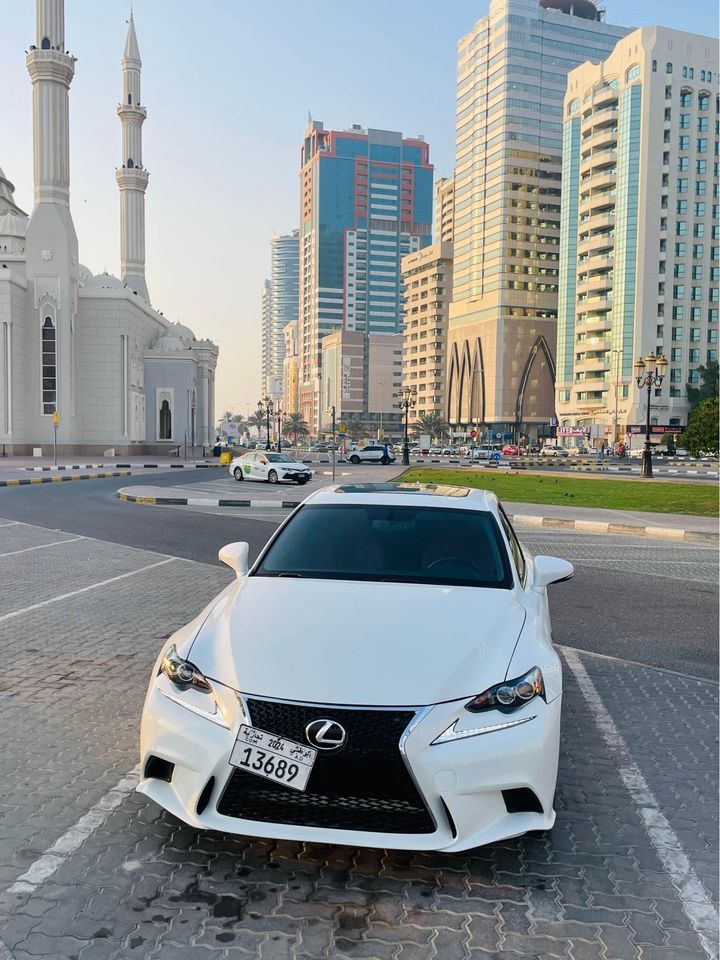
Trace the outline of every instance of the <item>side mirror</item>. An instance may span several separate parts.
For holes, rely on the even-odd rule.
[[[563,559],[551,556],[539,555],[534,558],[533,563],[534,568],[533,589],[540,590],[551,584],[568,580],[574,576],[574,565]]]
[[[249,568],[248,560],[249,546],[248,542],[233,542],[222,547],[217,554],[220,561],[235,571],[238,578],[242,577],[247,575]]]

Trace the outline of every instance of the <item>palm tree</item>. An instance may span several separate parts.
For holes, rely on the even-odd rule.
[[[301,412],[295,412],[288,415],[283,424],[283,433],[293,439],[293,444],[297,446],[298,438],[309,435],[309,427],[307,423],[303,418]]]
[[[369,428],[363,413],[350,413],[343,416],[342,421],[345,425],[347,438],[352,442],[356,442],[368,436]]]
[[[230,410],[226,410],[221,417],[221,422],[231,422],[234,418],[234,413]]]
[[[248,427],[257,429],[258,437],[259,439],[261,432],[261,430],[266,427],[266,417],[262,410],[257,409],[255,413],[249,416],[246,421]]]
[[[241,414],[236,414],[232,417],[232,421],[237,425],[238,435],[241,436],[247,433],[248,431],[246,420],[245,416]]]
[[[419,415],[410,428],[414,436],[418,436],[422,434],[429,435],[432,440],[437,438],[441,440],[449,429],[449,425],[440,413],[424,413]]]

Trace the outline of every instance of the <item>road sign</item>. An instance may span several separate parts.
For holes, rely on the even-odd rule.
[[[346,433],[346,426],[343,422],[338,425],[338,433],[342,435]]]
[[[60,426],[59,425],[60,421],[60,417],[59,413],[56,409],[53,414],[53,421],[54,427]]]
[[[496,433],[495,436],[496,439],[501,440],[503,436],[503,434],[502,433]]]
[[[476,430],[474,429],[473,428],[470,432],[470,435],[472,439],[476,439],[478,435]]]
[[[491,455],[491,460],[498,463],[501,458],[501,454],[498,451],[494,451]]]

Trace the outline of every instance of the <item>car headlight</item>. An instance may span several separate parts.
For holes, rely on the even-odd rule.
[[[540,668],[536,666],[520,677],[494,685],[465,704],[465,709],[472,713],[476,713],[491,709],[503,712],[511,712],[539,696],[545,699],[545,691],[543,677]]]
[[[174,643],[168,649],[162,659],[160,669],[176,687],[182,690],[186,690],[190,688],[207,693],[212,691],[211,685],[198,668],[191,662],[179,656]]]

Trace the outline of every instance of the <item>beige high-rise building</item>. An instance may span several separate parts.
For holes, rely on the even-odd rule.
[[[445,396],[447,361],[447,331],[449,304],[452,298],[452,242],[437,241],[430,246],[403,258],[402,269],[405,286],[405,317],[403,339],[403,385],[415,390],[416,405],[413,415],[434,414],[445,417]]]
[[[437,182],[435,197],[436,202],[434,235],[436,240],[453,242],[454,232],[454,213],[455,181],[453,176],[449,178],[442,178]]]
[[[597,440],[624,440],[645,430],[647,392],[638,390],[633,375],[633,360],[649,353],[665,355],[670,362],[665,383],[653,393],[650,418],[654,433],[671,432],[687,423],[686,383],[700,381],[699,366],[717,359],[720,264],[720,207],[718,180],[718,40],[660,27],[645,27],[627,35],[601,64],[586,63],[569,73],[564,113],[563,187],[557,361],[557,408],[561,427],[592,428]]]
[[[283,329],[285,352],[283,362],[283,395],[282,408],[287,414],[299,412],[298,385],[298,367],[299,363],[298,352],[298,326],[297,321],[290,321]]]
[[[534,434],[550,423],[554,410],[554,348],[556,333],[561,181],[562,107],[568,71],[587,59],[604,60],[627,29],[604,22],[602,12],[589,0],[490,0],[489,14],[459,41],[454,199],[454,277],[448,336],[448,420],[457,426],[488,424],[499,430],[517,430]]]

